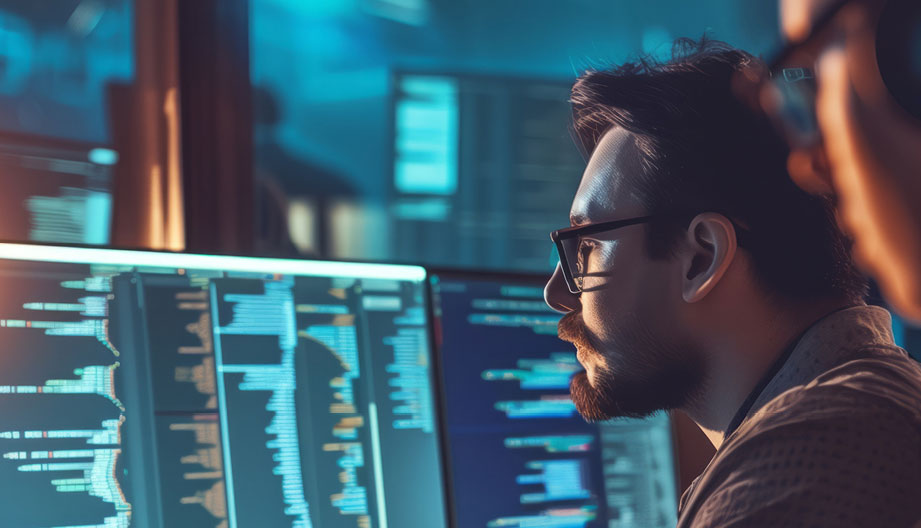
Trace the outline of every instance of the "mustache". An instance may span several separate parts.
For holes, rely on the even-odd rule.
[[[590,347],[591,344],[588,338],[588,333],[581,316],[581,311],[575,311],[567,314],[558,322],[558,337],[562,340],[570,342],[577,346],[586,347]]]

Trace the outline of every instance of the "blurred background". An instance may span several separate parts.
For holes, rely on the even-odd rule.
[[[483,0],[0,0],[0,240],[408,263],[504,271],[549,272],[556,262],[548,232],[568,224],[568,209],[585,164],[569,134],[568,89],[581,71],[624,61],[640,53],[668,56],[674,38],[707,35],[761,55],[780,46],[776,1],[587,0],[522,2]],[[897,338],[914,351],[921,334],[896,321]]]
[[[710,35],[759,54],[778,45],[776,2],[654,0],[642,3],[619,0],[529,1],[459,0],[5,0],[0,2],[0,151],[3,213],[1,239],[403,262],[523,271],[547,271],[552,265],[548,232],[567,224],[567,211],[584,164],[569,135],[568,89],[579,72],[624,60],[639,52],[667,55],[674,37]]]

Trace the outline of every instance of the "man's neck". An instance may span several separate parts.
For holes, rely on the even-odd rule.
[[[794,345],[796,340],[823,317],[850,304],[840,299],[788,306],[778,309],[767,309],[758,317],[742,317],[727,325],[727,330],[708,345],[710,361],[704,389],[686,411],[695,421],[717,449],[721,446],[731,422],[745,401],[788,348]]]

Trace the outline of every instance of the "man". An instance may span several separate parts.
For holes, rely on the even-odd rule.
[[[585,372],[572,378],[571,394],[580,412],[589,420],[646,415],[660,409],[682,409],[702,427],[718,450],[708,467],[682,497],[678,527],[904,526],[921,515],[921,369],[893,344],[888,312],[864,305],[865,281],[852,267],[847,239],[837,228],[830,200],[799,191],[785,170],[788,150],[767,124],[731,97],[730,80],[756,60],[721,43],[681,41],[671,62],[660,64],[648,60],[582,75],[572,90],[575,131],[590,159],[571,207],[571,227],[553,233],[561,262],[544,290],[548,305],[566,314],[559,324],[559,337],[574,343]]]
[[[855,239],[855,255],[859,263],[877,279],[886,298],[903,315],[921,323],[921,206],[921,96],[921,3],[916,0],[782,0],[783,32],[792,43],[778,67],[801,66],[815,69],[815,81],[818,86],[816,111],[822,142],[813,146],[796,145],[791,158],[794,179],[811,192],[834,192],[839,200],[843,223]]]

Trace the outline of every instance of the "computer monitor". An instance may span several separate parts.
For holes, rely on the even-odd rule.
[[[453,524],[458,527],[637,528],[673,527],[677,520],[676,466],[669,415],[661,413],[644,420],[621,419],[599,424],[587,424],[577,412],[568,394],[570,377],[581,369],[572,346],[556,338],[559,316],[542,301],[545,276],[504,275],[433,271],[430,276],[437,347],[449,501]]]
[[[4,211],[3,221],[0,225],[0,240],[25,240],[42,243],[101,245],[109,243],[111,218],[113,213],[114,174],[118,167],[119,154],[107,145],[0,131],[0,185],[4,189],[0,196],[0,210]]]
[[[444,527],[446,523],[430,357],[424,269],[420,267],[0,244],[0,526],[205,528],[296,527]]]
[[[569,217],[569,203],[560,196],[571,196],[586,165],[569,131],[572,114],[569,102],[572,80],[413,70],[400,70],[392,73],[391,125],[393,242],[401,258],[442,266],[483,267],[493,269],[543,269],[547,263],[546,235]]]

